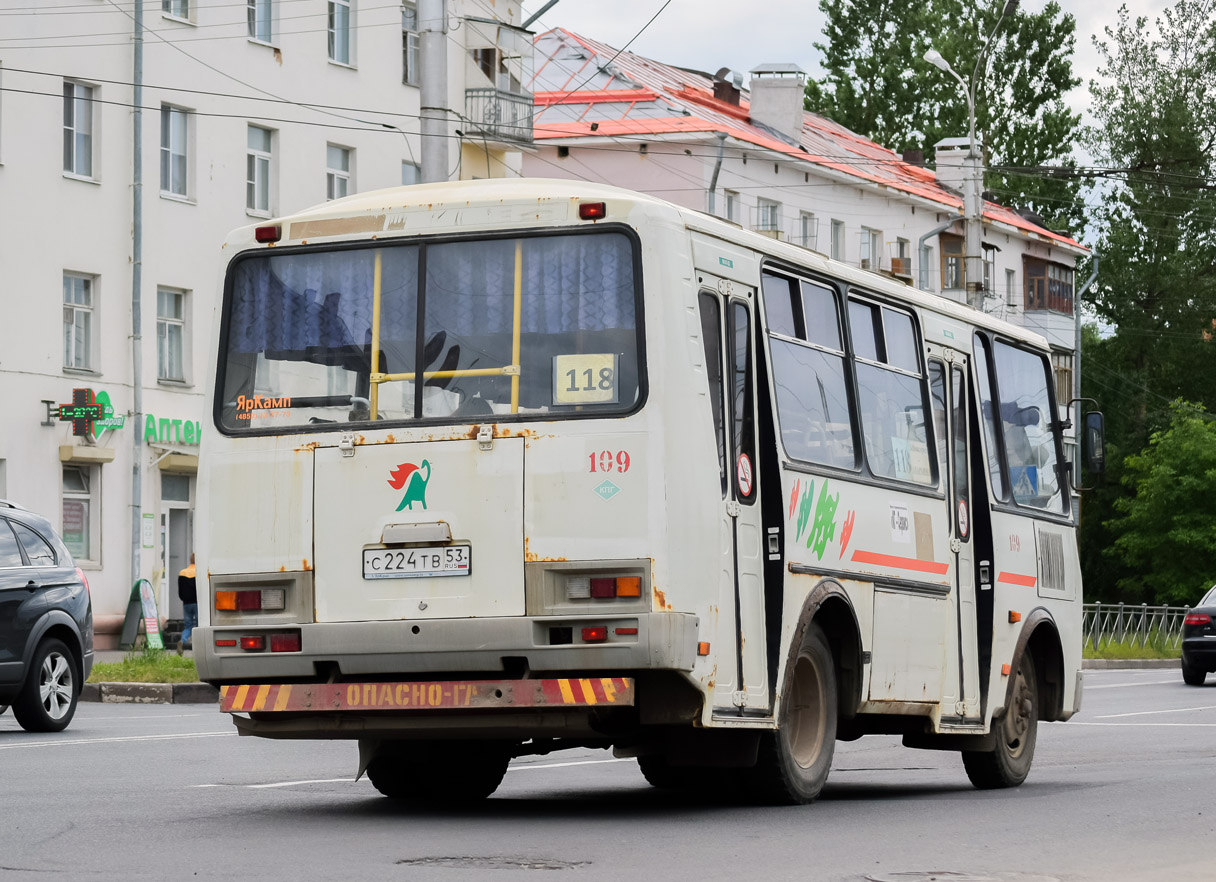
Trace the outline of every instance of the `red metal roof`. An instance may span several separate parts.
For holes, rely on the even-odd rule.
[[[806,112],[797,145],[786,141],[766,127],[750,122],[746,90],[736,105],[714,97],[714,80],[706,74],[674,67],[628,52],[620,52],[607,45],[557,27],[536,37],[536,70],[531,86],[537,108],[532,131],[537,142],[578,137],[662,136],[693,133],[722,134],[827,169],[937,203],[961,213],[963,199],[937,183],[934,171],[905,161],[894,152],[818,114]],[[983,217],[1062,244],[1084,249],[1076,240],[1036,225],[1008,207],[985,201]]]

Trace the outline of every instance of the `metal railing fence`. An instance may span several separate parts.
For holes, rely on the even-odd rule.
[[[1166,649],[1180,649],[1183,623],[1188,607],[1100,603],[1085,603],[1083,607],[1083,625],[1084,645],[1092,648],[1096,651],[1112,643],[1146,646],[1151,645]]]

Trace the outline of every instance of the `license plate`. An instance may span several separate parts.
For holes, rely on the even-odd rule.
[[[363,579],[406,578],[468,575],[471,570],[471,544],[430,546],[401,549],[375,548],[363,550]]]

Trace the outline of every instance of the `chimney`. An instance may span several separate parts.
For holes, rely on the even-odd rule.
[[[966,173],[965,162],[969,146],[969,139],[965,138],[947,138],[935,143],[936,160],[935,175],[937,183],[953,191],[961,193],[966,183]]]
[[[806,73],[795,64],[781,63],[772,63],[759,66],[751,71],[752,77],[749,84],[750,98],[750,118],[753,123],[760,123],[776,131],[796,143],[801,139],[803,128],[803,114]]]
[[[924,166],[924,154],[923,150],[915,148],[909,148],[902,151],[901,157],[903,162],[911,165]]]
[[[714,98],[739,107],[741,93],[740,89],[728,79],[732,73],[730,68],[723,67],[717,71],[714,77]],[[736,75],[740,81],[742,75]]]

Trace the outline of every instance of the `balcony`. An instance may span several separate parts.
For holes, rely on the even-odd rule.
[[[465,116],[479,129],[478,133],[496,141],[514,144],[531,144],[533,140],[532,122],[535,111],[531,94],[519,94],[492,88],[466,88],[466,105]]]

